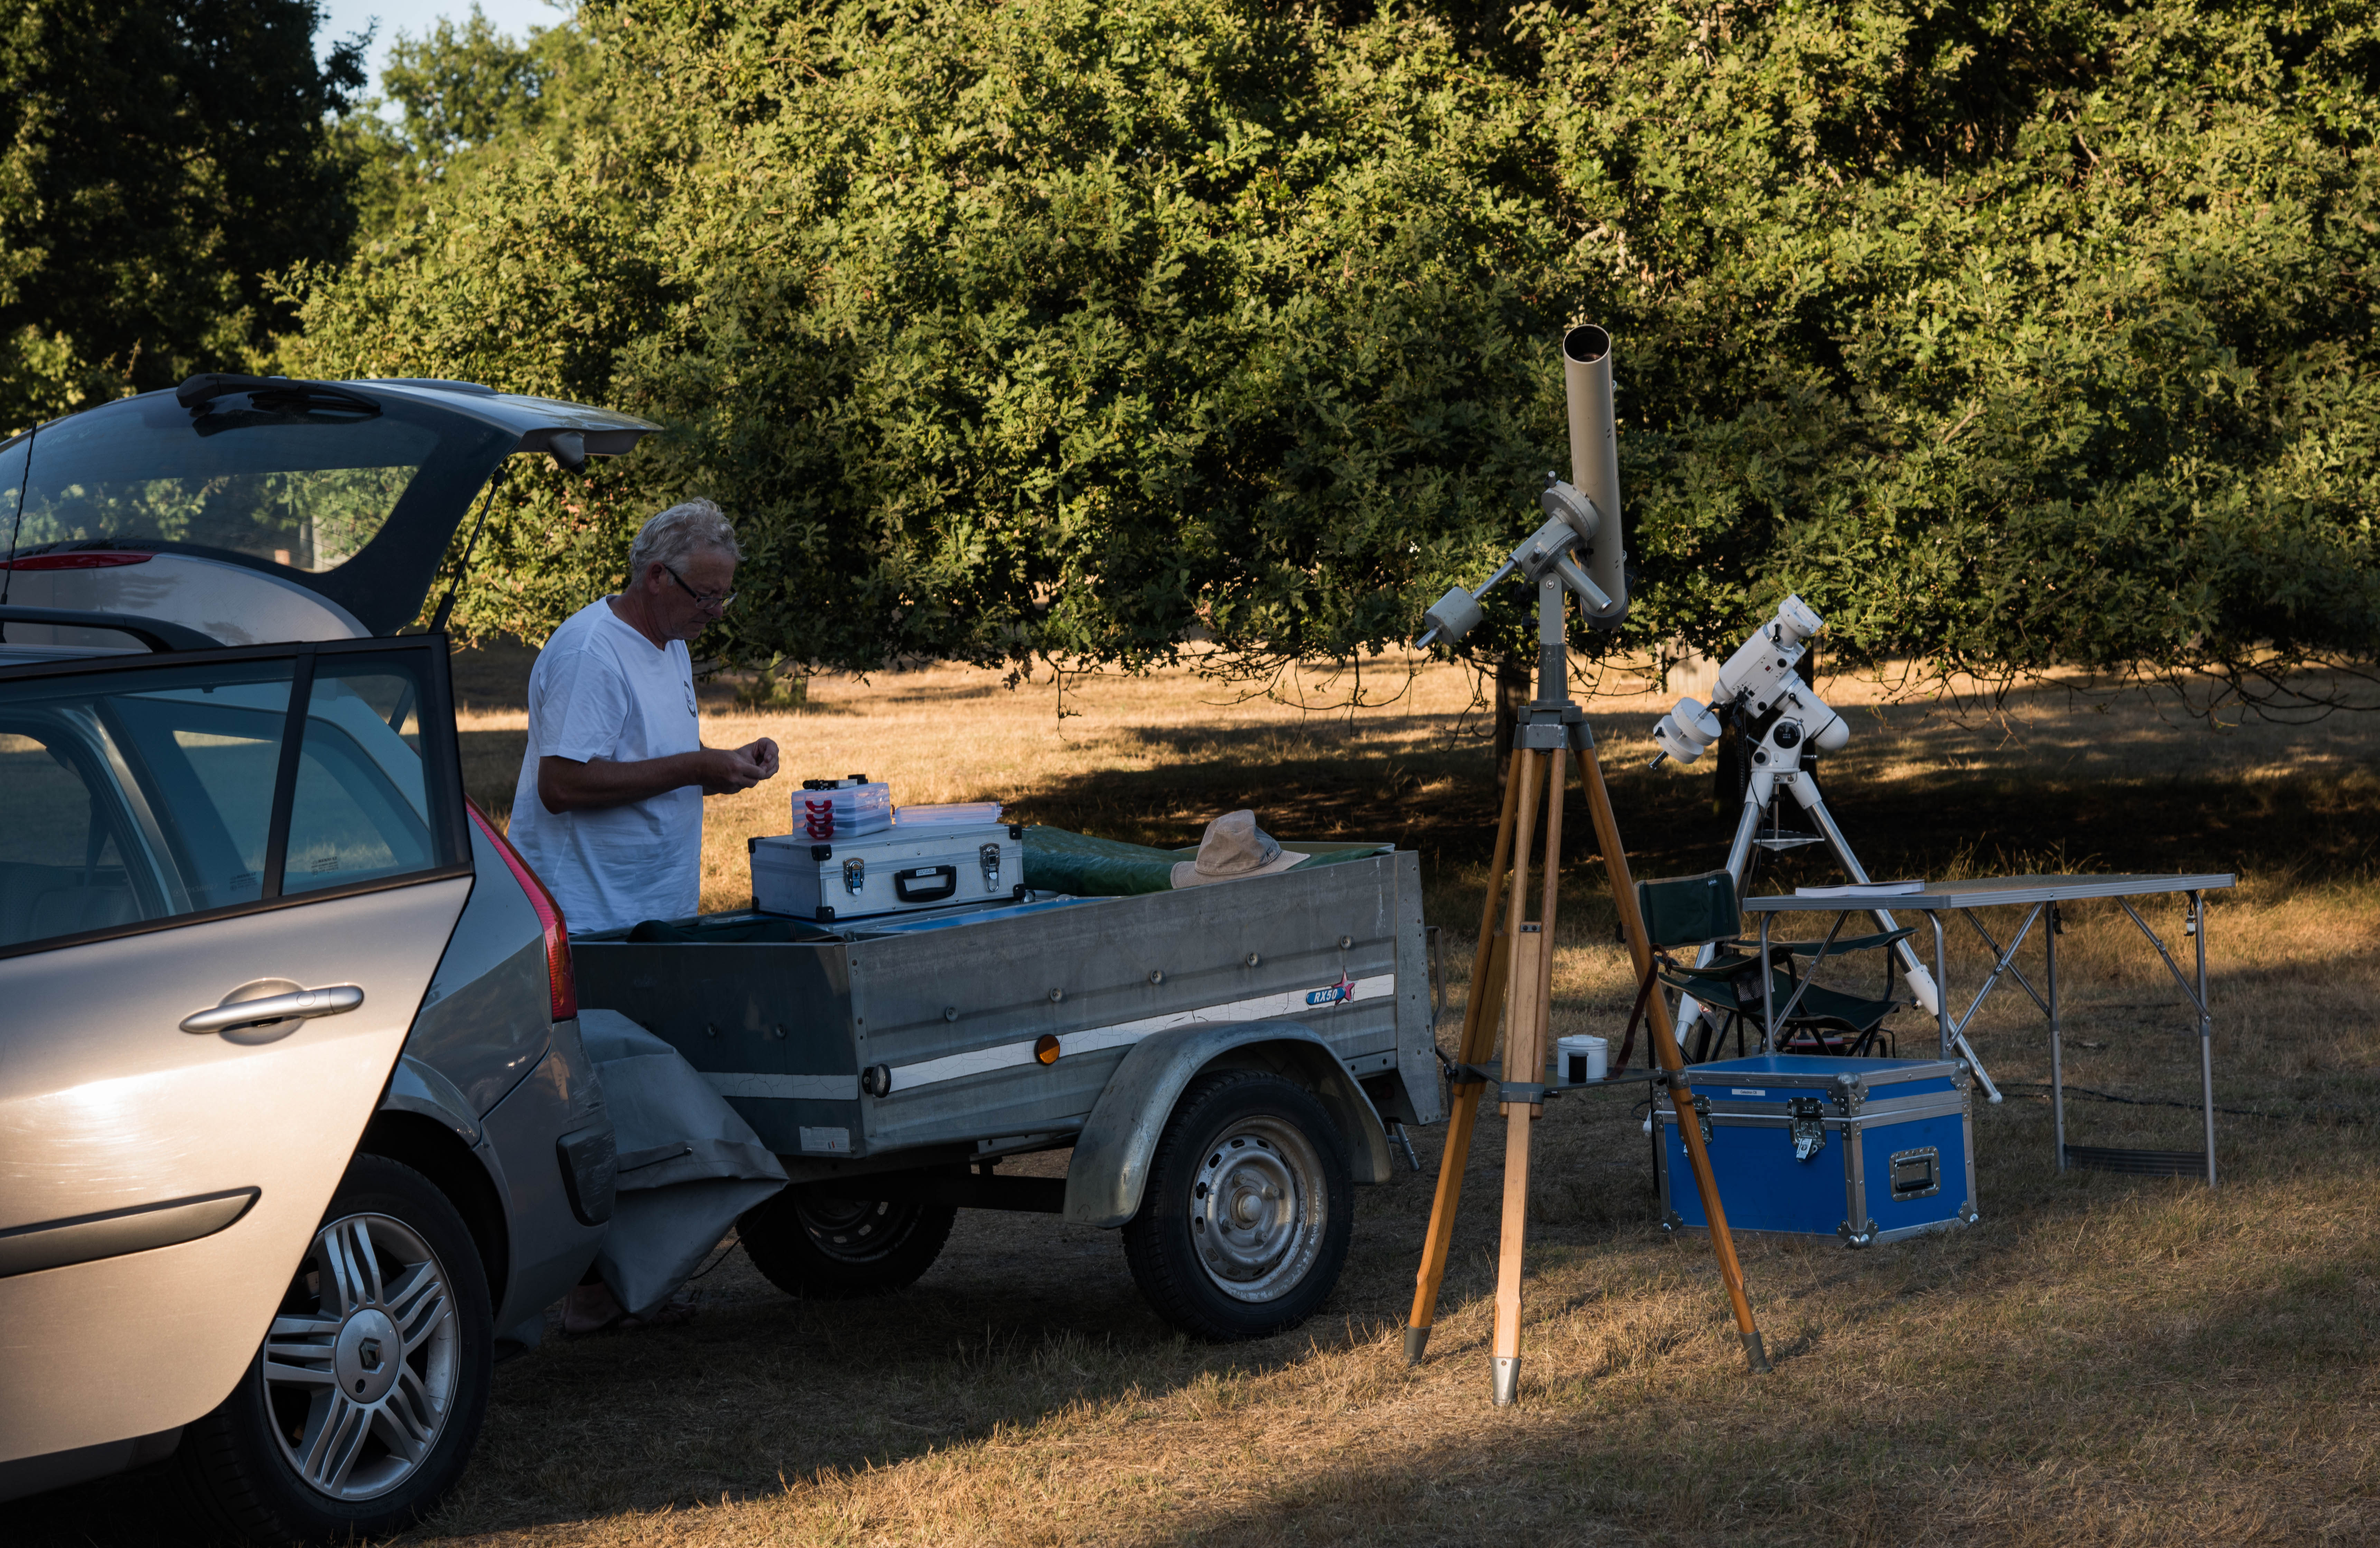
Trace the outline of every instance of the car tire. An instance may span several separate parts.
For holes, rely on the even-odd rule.
[[[324,1215],[254,1361],[226,1401],[186,1430],[173,1464],[185,1492],[204,1517],[227,1532],[256,1542],[303,1544],[383,1537],[411,1526],[436,1506],[462,1472],[485,1418],[492,1360],[492,1310],[482,1265],[464,1221],[441,1191],[419,1173],[384,1157],[357,1155]]]
[[[1274,1074],[1239,1068],[1203,1075],[1184,1091],[1159,1140],[1140,1209],[1123,1230],[1127,1263],[1142,1294],[1167,1321],[1199,1338],[1220,1343],[1263,1337],[1297,1325],[1312,1314],[1333,1289],[1345,1262],[1352,1230],[1353,1189],[1345,1140],[1320,1102],[1307,1090]]]
[[[747,1212],[738,1219],[738,1235],[747,1257],[766,1279],[788,1295],[809,1299],[855,1299],[892,1293],[915,1283],[932,1264],[947,1240],[956,1216],[955,1207],[919,1202],[823,1200],[802,1197],[789,1188]]]

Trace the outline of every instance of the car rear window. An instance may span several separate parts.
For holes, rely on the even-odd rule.
[[[288,402],[259,408],[241,394],[223,397],[197,416],[160,393],[114,404],[42,427],[31,439],[15,546],[20,554],[55,543],[94,541],[170,542],[236,554],[314,575],[336,569],[377,537],[421,480],[444,507],[469,492],[511,443],[506,433],[432,407],[386,394],[375,414],[343,405]]]

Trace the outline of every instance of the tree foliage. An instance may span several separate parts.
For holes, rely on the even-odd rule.
[[[2159,0],[1842,0],[1675,8],[1651,0],[1342,15],[1223,0],[916,0],[909,4],[618,0],[580,12],[572,91],[601,102],[457,153],[409,226],[346,268],[304,274],[304,370],[460,376],[641,410],[671,426],[657,445],[587,483],[525,480],[466,595],[473,627],[538,631],[613,579],[638,514],[698,489],[730,506],[752,557],[722,646],[742,658],[868,665],[893,653],[1148,663],[1200,627],[1247,669],[1395,642],[1445,584],[1482,575],[1522,531],[1537,476],[1564,463],[1555,337],[1569,320],[1602,321],[1617,337],[1623,488],[1642,581],[1623,644],[1729,644],[1790,589],[1819,606],[1852,655],[2005,674],[2065,663],[2254,675],[2304,660],[2370,661],[2380,635],[2374,569],[2374,142],[2380,42],[2360,7]],[[1492,652],[1525,627],[1515,606],[1475,640]]]
[[[351,169],[328,126],[362,83],[359,39],[317,61],[315,0],[18,0],[0,23],[0,427],[18,428],[91,399],[173,384],[193,369],[242,365],[265,353],[288,315],[266,286],[267,273],[346,254]]]
[[[463,20],[440,18],[419,37],[400,35],[390,43],[374,107],[396,111],[357,115],[341,124],[358,160],[358,242],[368,254],[426,215],[428,192],[451,172],[465,177],[516,142],[537,136],[565,136],[580,128],[567,116],[601,114],[607,85],[580,79],[592,65],[584,31],[569,25],[537,27],[518,42],[495,29],[476,3]]]

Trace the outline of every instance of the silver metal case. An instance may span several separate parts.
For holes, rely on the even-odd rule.
[[[1025,894],[1021,824],[932,825],[905,831],[898,827],[857,837],[817,841],[799,835],[751,839],[748,844],[755,908],[816,921],[838,921],[1023,900]]]

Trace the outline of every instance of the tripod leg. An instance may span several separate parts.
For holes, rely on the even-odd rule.
[[[1495,1310],[1492,1368],[1493,1402],[1505,1407],[1516,1401],[1523,1270],[1531,1152],[1531,1127],[1539,1109],[1528,1103],[1506,1103],[1500,1108],[1506,1120],[1504,1188]],[[1542,1047],[1544,1005],[1521,984],[1541,978],[1548,952],[1542,926],[1523,925],[1512,938],[1514,987],[1505,1042],[1506,1079],[1529,1079],[1521,1057],[1525,1045]]]
[[[1445,1270],[1483,1083],[1475,1080],[1456,1079],[1451,1083],[1449,1121],[1437,1187],[1406,1335],[1408,1362],[1418,1363],[1426,1348]],[[1512,860],[1521,781],[1516,767],[1508,779],[1491,861],[1456,1062],[1471,1067],[1485,1062],[1492,1052],[1508,969],[1498,929],[1505,873]]]
[[[1743,804],[1724,868],[1737,885],[1740,895],[1747,875],[1751,854],[1760,818],[1773,798],[1776,776],[1767,771],[1758,771],[1747,784]]]
[[[1843,870],[1854,883],[1865,884],[1870,879],[1814,785],[1806,778],[1795,777],[1791,785],[1794,797],[1821,829]],[[1906,939],[1893,947],[1920,1007],[1932,1015],[1940,1016],[1942,989]],[[1957,1034],[1957,1047],[1969,1062],[1992,1103],[1999,1103],[2003,1097],[1962,1031]],[[1899,928],[1888,909],[1869,910],[1882,930],[1888,931]]]
[[[1591,745],[1576,750],[1579,770],[1616,906],[1636,971],[1641,976],[1652,968],[1651,948],[1597,755]],[[1771,1370],[1743,1286],[1742,1273],[1698,1125],[1689,1117],[1679,1125],[1709,1225],[1714,1252],[1729,1294],[1751,1370],[1762,1372]],[[1692,1094],[1666,1002],[1657,993],[1648,1005],[1648,1025],[1656,1051],[1669,1075],[1674,1108],[1682,1115],[1691,1114]]]
[[[1547,808],[1539,922],[1535,926],[1520,923],[1524,861],[1516,872],[1510,936],[1512,956],[1502,1075],[1506,1083],[1542,1081],[1546,1060],[1546,1039],[1550,1010],[1550,970],[1558,894],[1562,807],[1562,769],[1558,751],[1529,756],[1544,761]],[[1540,1103],[1505,1103],[1500,1109],[1506,1119],[1506,1158],[1492,1363],[1493,1401],[1500,1407],[1516,1401],[1522,1291],[1533,1123],[1542,1111]]]

